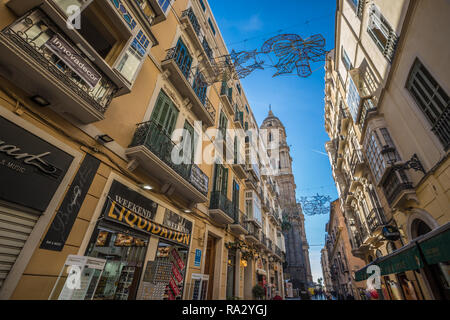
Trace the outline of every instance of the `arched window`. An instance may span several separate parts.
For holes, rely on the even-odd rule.
[[[388,254],[390,254],[396,250],[397,249],[395,243],[391,241],[389,242],[388,242],[386,246],[386,251],[387,249]]]

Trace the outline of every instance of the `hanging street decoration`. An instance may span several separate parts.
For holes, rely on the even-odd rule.
[[[267,68],[274,68],[277,70],[273,77],[296,73],[298,77],[306,78],[312,75],[311,62],[317,62],[324,61],[327,53],[325,46],[326,42],[324,36],[317,34],[305,39],[296,34],[280,34],[265,41],[260,50],[256,49],[249,51],[241,51],[237,52],[233,50],[231,54],[222,56],[215,59],[211,62],[214,66],[215,74],[208,82],[213,83],[232,79],[237,80],[245,78],[256,70],[263,70]]]
[[[302,197],[298,200],[302,207],[303,213],[308,216],[321,215],[325,215],[329,214],[330,210],[331,196],[321,195],[317,194],[317,195],[310,197]]]

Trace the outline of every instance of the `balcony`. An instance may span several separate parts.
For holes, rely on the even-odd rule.
[[[84,124],[95,122],[105,119],[105,114],[112,100],[118,91],[117,85],[96,66],[91,64],[90,60],[64,33],[46,14],[39,10],[34,10],[0,32],[0,54],[1,58],[0,67],[3,76],[26,92],[30,96],[41,96],[50,103],[48,107],[59,113],[66,113],[70,114]],[[69,54],[74,60],[66,58]]]
[[[261,203],[262,203],[262,209],[268,213],[270,214],[270,204],[268,200],[267,199],[263,199]]]
[[[197,49],[201,52],[202,56],[202,62],[204,60],[207,71],[214,75],[215,71],[215,62],[212,49],[210,47],[206,38],[201,29],[200,24],[192,8],[188,8],[188,9],[182,12],[181,21],[184,25],[187,33],[189,35]]]
[[[267,241],[267,251],[271,253],[274,253],[275,250],[273,245],[273,241],[270,239],[265,240]]]
[[[377,114],[377,109],[372,101],[372,99],[365,99],[362,103],[361,112],[360,110],[359,118],[357,122],[358,123],[361,130],[362,132],[365,129],[369,119],[373,116]]]
[[[357,175],[362,169],[364,167],[365,161],[364,155],[362,151],[358,149],[354,150],[350,163],[350,168],[353,176]]]
[[[235,115],[234,122],[237,127],[243,130],[244,128],[244,113],[237,110],[236,109]]]
[[[256,181],[252,175],[247,175],[247,177],[245,181],[245,186],[247,190],[252,190],[256,191],[258,186]]]
[[[233,103],[232,88],[229,87],[226,82],[222,82],[222,85],[220,95],[221,100],[225,108],[229,115],[233,115],[234,113]]]
[[[416,194],[414,188],[412,184],[407,177],[403,170],[394,170],[390,168],[388,174],[387,172],[386,177],[382,183],[383,190],[389,205],[393,208],[405,200],[416,200]]]
[[[385,219],[384,211],[383,208],[373,208],[366,220],[370,231],[372,234],[378,231],[386,224]]]
[[[223,225],[232,224],[235,220],[234,207],[232,202],[224,195],[220,192],[212,192],[210,201],[209,214],[216,222]]]
[[[184,62],[176,48],[172,48],[167,51],[166,59],[161,64],[162,67],[166,75],[180,94],[189,100],[194,114],[208,127],[214,126],[215,121],[216,111],[209,100],[206,96],[206,92],[207,84],[202,74],[198,71],[195,73],[190,70],[190,68],[183,64]]]
[[[246,241],[256,244],[259,243],[260,236],[259,235],[260,232],[258,227],[251,221],[246,221],[248,233],[245,236]]]
[[[237,155],[235,154],[234,160],[232,166],[233,169],[239,179],[244,179],[248,180],[248,177],[247,172],[245,168],[245,165],[238,162]]]
[[[237,236],[244,235],[248,234],[248,229],[247,216],[241,211],[237,209],[235,209],[234,218],[234,223],[230,225],[231,232],[235,234]]]
[[[267,239],[266,235],[262,232],[260,232],[260,236],[258,246],[259,244],[260,248],[267,250]]]
[[[181,163],[176,165],[172,160],[172,152],[175,146],[171,138],[160,125],[152,121],[138,124],[132,143],[125,152],[128,157],[136,160],[151,177],[154,177],[160,181],[162,185],[169,184],[175,189],[175,193],[183,197],[192,203],[203,203],[207,202],[207,197],[209,178],[195,165]]]

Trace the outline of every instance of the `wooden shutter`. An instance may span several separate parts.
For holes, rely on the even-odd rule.
[[[165,131],[169,135],[171,135],[175,128],[175,127],[179,112],[176,108],[173,103],[165,93],[161,91],[154,109],[152,113],[151,120],[161,126]]]

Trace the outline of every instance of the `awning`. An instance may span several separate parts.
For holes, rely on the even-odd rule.
[[[450,260],[450,223],[447,224],[432,231],[427,234],[413,240],[414,241],[386,256],[380,258],[371,263],[355,273],[355,281],[362,281],[367,279],[371,274],[367,273],[368,266],[377,265],[381,270],[381,275],[394,274],[412,270],[416,270],[422,268],[425,264],[420,254],[421,249],[427,264],[435,264],[441,262],[445,262]]]

